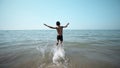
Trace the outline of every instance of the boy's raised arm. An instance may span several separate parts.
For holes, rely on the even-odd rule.
[[[68,23],[64,26],[62,27],[65,28],[70,24]]]
[[[53,27],[46,24],[43,24],[46,26],[53,29],[56,29],[56,27]]]

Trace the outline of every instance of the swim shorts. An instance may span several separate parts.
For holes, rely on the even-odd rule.
[[[60,41],[58,40],[63,41],[63,36],[61,35],[57,35],[57,40]]]

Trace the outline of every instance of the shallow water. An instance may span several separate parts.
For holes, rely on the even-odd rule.
[[[53,63],[52,59],[54,55],[53,56],[53,51],[55,47],[56,37],[56,32],[53,30],[1,30],[0,33],[0,68],[120,68],[120,64],[119,66],[120,60],[120,31],[118,30],[65,30],[64,33],[64,44],[63,44],[65,52],[65,55],[67,62],[62,61],[57,65]]]

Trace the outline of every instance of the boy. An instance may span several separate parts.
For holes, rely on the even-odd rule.
[[[60,26],[60,22],[58,20],[56,23],[57,27],[53,27],[46,24],[43,24],[46,26],[53,29],[56,29],[58,34],[57,37],[57,41],[56,46],[57,44],[58,46],[59,40],[61,45],[62,45],[63,39],[63,28],[65,28],[70,24],[68,23],[67,22],[66,26]]]

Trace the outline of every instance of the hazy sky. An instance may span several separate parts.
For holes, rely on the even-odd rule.
[[[60,21],[62,26],[69,22],[70,24],[68,28],[66,29],[120,29],[120,0],[0,0],[0,30],[9,30],[7,29],[14,30],[32,29],[49,29],[42,24],[45,23],[52,26],[56,26],[56,21]]]

